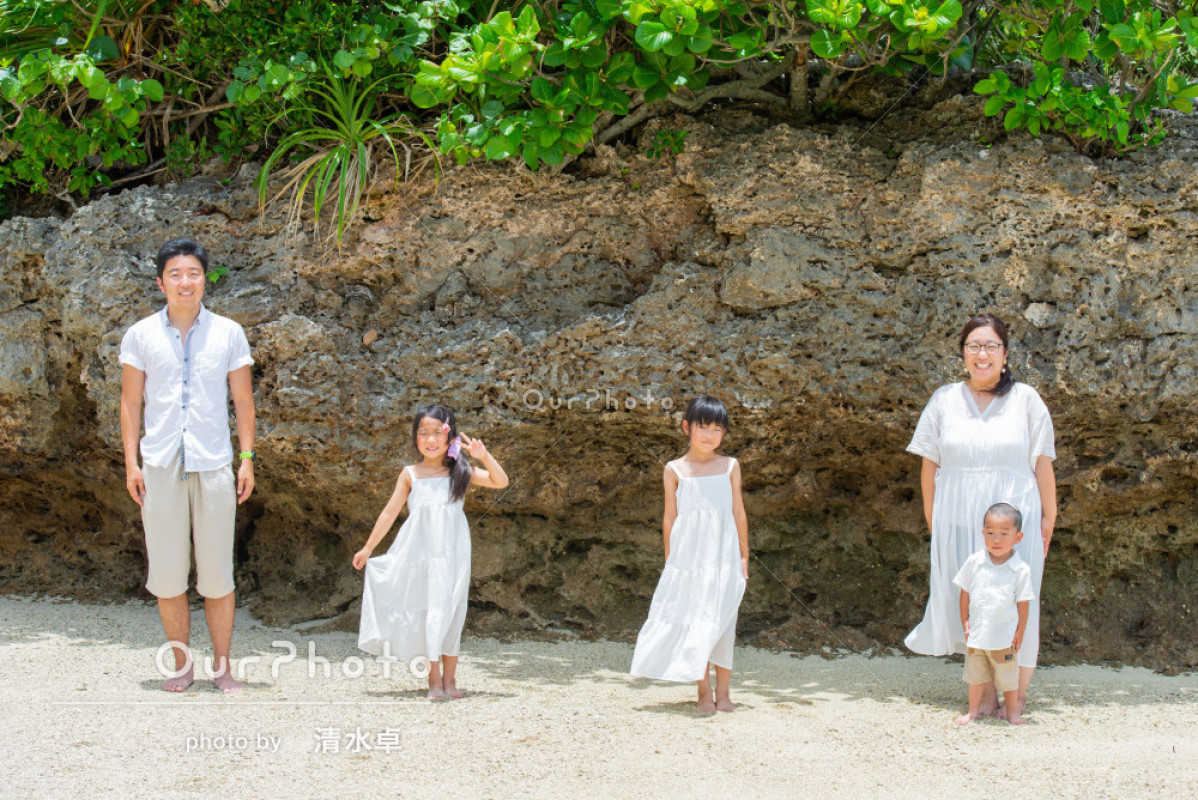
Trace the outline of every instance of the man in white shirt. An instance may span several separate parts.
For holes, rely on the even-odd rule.
[[[229,657],[235,608],[232,557],[236,505],[248,499],[254,487],[253,459],[255,415],[251,375],[252,358],[244,331],[238,323],[210,312],[202,304],[209,258],[201,246],[185,238],[168,241],[157,254],[158,286],[166,298],[166,308],[130,327],[122,341],[120,355],[122,367],[121,426],[129,493],[142,509],[149,565],[147,587],[156,597],[164,629],[175,656],[175,674],[162,685],[166,691],[184,691],[194,680],[194,665],[189,647],[190,613],[187,596],[191,543],[194,536],[198,593],[205,597],[205,614],[214,649],[214,684],[227,694],[242,687],[233,677]],[[234,486],[227,400],[232,395],[241,458]],[[145,407],[145,435],[140,438],[143,402]]]

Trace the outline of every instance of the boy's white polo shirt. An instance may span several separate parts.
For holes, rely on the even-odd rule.
[[[145,435],[139,443],[143,464],[158,467],[170,467],[183,446],[185,472],[219,469],[231,463],[233,454],[229,431],[228,372],[254,363],[245,333],[238,323],[210,312],[202,307],[185,340],[171,325],[165,309],[136,323],[126,333],[122,341],[119,361],[145,373],[144,412]]]
[[[1035,600],[1030,568],[1015,551],[1004,564],[994,564],[987,550],[983,549],[969,556],[953,580],[953,584],[969,594],[969,636],[966,646],[984,650],[996,650],[1011,647],[1018,625],[1018,602]]]

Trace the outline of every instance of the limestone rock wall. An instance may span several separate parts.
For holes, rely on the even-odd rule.
[[[259,489],[238,515],[237,571],[241,596],[272,623],[329,617],[353,627],[362,579],[349,565],[407,459],[411,412],[434,399],[457,408],[463,429],[486,440],[513,478],[506,491],[474,490],[467,504],[474,540],[471,628],[481,632],[631,637],[643,619],[660,567],[661,469],[685,449],[675,412],[699,390],[723,396],[735,421],[725,449],[741,459],[755,560],[741,616],[741,641],[795,648],[895,646],[923,613],[929,556],[918,491],[918,459],[903,453],[920,410],[935,387],[963,375],[953,346],[960,324],[976,310],[994,310],[1013,327],[1013,368],[1044,395],[1057,427],[1060,519],[1044,582],[1044,661],[1107,660],[1181,670],[1198,666],[1195,375],[1198,336],[1198,136],[1183,123],[1165,146],[1119,161],[1091,162],[1050,139],[1002,139],[970,100],[951,99],[874,124],[797,129],[736,112],[668,122],[688,129],[686,152],[671,162],[604,147],[573,174],[554,176],[508,167],[470,167],[371,206],[371,220],[338,250],[287,237],[278,214],[259,217],[246,174],[227,185],[206,178],[100,198],[66,220],[15,219],[0,227],[0,590],[110,599],[143,593],[144,551],[136,507],[125,493],[118,425],[119,340],[126,327],[159,306],[151,257],[163,239],[182,234],[202,240],[229,274],[208,291],[208,306],[245,324],[257,361]]]

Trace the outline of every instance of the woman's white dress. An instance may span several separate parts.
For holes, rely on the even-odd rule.
[[[1048,409],[1034,388],[1017,382],[1006,395],[993,398],[982,413],[967,386],[962,382],[939,387],[925,408],[907,451],[937,463],[931,533],[930,593],[923,621],[904,639],[907,647],[918,654],[937,655],[966,652],[965,638],[959,610],[959,593],[951,580],[969,556],[983,547],[982,527],[985,510],[995,502],[1008,502],[1022,512],[1024,537],[1015,549],[1031,569],[1035,599],[1031,602],[1025,635],[1018,657],[1020,667],[1035,667],[1039,648],[1040,588],[1044,565],[1044,549],[1040,525],[1041,501],[1033,470],[1039,455],[1055,459],[1054,432]]]
[[[670,552],[652,600],[649,616],[638,634],[631,669],[632,675],[676,682],[695,682],[708,674],[708,662],[731,670],[737,613],[745,588],[737,529],[733,513],[731,474],[736,459],[730,459],[728,470],[722,474],[698,477],[682,475],[675,462],[666,465],[678,475],[677,516],[670,533]]]
[[[367,560],[358,647],[375,655],[387,655],[408,662],[419,656],[438,662],[442,655],[458,656],[466,611],[470,576],[471,547],[468,524],[461,501],[449,500],[449,476],[421,479],[408,467],[412,487],[407,500],[409,515],[386,554]]]

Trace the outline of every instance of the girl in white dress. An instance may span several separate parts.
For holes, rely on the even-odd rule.
[[[1025,536],[1015,549],[1031,569],[1035,599],[1031,601],[1024,639],[1018,654],[1020,677],[1018,695],[1021,714],[1038,655],[1041,578],[1057,515],[1055,478],[1052,463],[1055,457],[1053,424],[1047,408],[1033,387],[1015,382],[1007,362],[1009,341],[1006,326],[993,314],[980,314],[966,323],[958,341],[969,379],[938,388],[923,411],[908,451],[923,458],[921,480],[925,517],[931,533],[930,593],[923,620],[907,637],[904,644],[915,653],[940,656],[967,650],[959,610],[959,593],[951,581],[966,559],[984,546],[981,531],[986,509],[995,502],[1008,502],[1023,513]],[[998,695],[991,684],[982,705],[984,714],[998,710]]]
[[[366,570],[358,646],[368,653],[393,657],[409,662],[422,657],[429,662],[429,699],[462,698],[455,677],[470,580],[471,544],[462,500],[470,484],[499,489],[509,485],[505,472],[480,440],[458,435],[453,412],[445,406],[433,405],[418,410],[412,425],[412,444],[423,460],[402,470],[392,495],[379,516],[364,547],[353,556],[353,567]],[[409,513],[387,554],[371,559],[370,554],[390,530],[406,501]],[[482,462],[484,469],[472,469],[465,452]]]
[[[748,527],[741,494],[741,471],[735,458],[715,455],[730,425],[726,409],[720,400],[704,395],[689,401],[682,426],[691,446],[683,457],[667,464],[663,476],[665,495],[663,530],[666,563],[653,597],[648,617],[638,635],[631,668],[632,675],[676,682],[698,682],[698,709],[703,712],[734,710],[729,691],[737,614],[748,576]],[[713,664],[716,672],[716,690],[713,698],[709,672]]]

